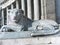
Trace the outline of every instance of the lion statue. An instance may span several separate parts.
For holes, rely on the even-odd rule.
[[[8,20],[8,25],[3,25],[0,31],[5,32],[13,31],[16,32],[23,31],[27,31],[29,26],[30,28],[32,26],[32,22],[34,22],[25,16],[24,15],[24,11],[20,9],[14,9],[9,11]]]
[[[51,20],[40,20],[34,21],[30,19],[25,16],[24,15],[24,11],[20,9],[16,9],[16,10],[11,11],[11,15],[10,13],[11,17],[9,16],[11,21],[8,21],[13,24],[10,24],[2,26],[1,30],[0,31],[3,32],[12,32],[13,30],[13,32],[26,31],[30,31],[43,30],[54,30],[58,29],[59,26],[58,25],[55,21]]]

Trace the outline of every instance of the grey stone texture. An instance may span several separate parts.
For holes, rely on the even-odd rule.
[[[47,12],[47,19],[49,19],[56,20],[55,9],[55,0],[46,0],[46,4]]]

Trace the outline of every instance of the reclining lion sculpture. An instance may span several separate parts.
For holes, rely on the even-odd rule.
[[[44,30],[55,30],[59,29],[59,27],[57,23],[55,21],[51,20],[40,20],[34,21],[30,19],[25,16],[24,17],[24,13],[23,10],[19,9],[15,10],[15,13],[13,10],[12,12],[16,14],[14,15],[12,20],[14,20],[13,24],[17,24],[15,25],[13,25],[9,24],[11,25],[6,25],[2,26],[1,30],[0,31],[3,32],[9,32],[9,28],[11,31],[13,30],[15,32],[24,31],[31,31]],[[4,29],[7,28],[6,30]],[[2,31],[2,29],[3,29],[3,30]],[[12,29],[12,30],[11,30],[11,29]]]
[[[2,26],[1,30],[0,31],[4,32],[8,32],[9,29],[11,29],[15,31],[13,32],[17,31],[15,32],[23,31],[27,31],[28,29],[28,27],[32,27],[32,22],[34,22],[25,16],[24,17],[24,13],[23,10],[19,9],[13,9],[12,11],[11,9],[11,13],[10,11],[8,18],[9,16],[8,21],[8,25],[6,25]],[[13,14],[14,14],[14,15],[13,16]],[[8,29],[5,29],[6,28]],[[3,30],[2,31],[2,29],[3,29]]]

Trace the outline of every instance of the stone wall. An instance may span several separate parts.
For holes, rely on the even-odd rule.
[[[47,12],[47,19],[49,19],[56,20],[55,13],[55,0],[46,0],[46,4]]]

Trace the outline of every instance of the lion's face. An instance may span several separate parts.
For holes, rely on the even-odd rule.
[[[8,16],[8,22],[10,23],[14,22],[14,24],[16,20],[14,19],[16,16],[16,10],[9,10],[8,13],[9,13]]]
[[[23,14],[22,16],[23,12],[21,9],[12,9],[14,10],[9,10],[8,21],[10,23],[14,22],[12,23],[18,23],[23,17],[22,18]]]
[[[23,11],[19,9],[19,11],[18,9],[15,13],[14,19],[17,24],[23,17]]]

